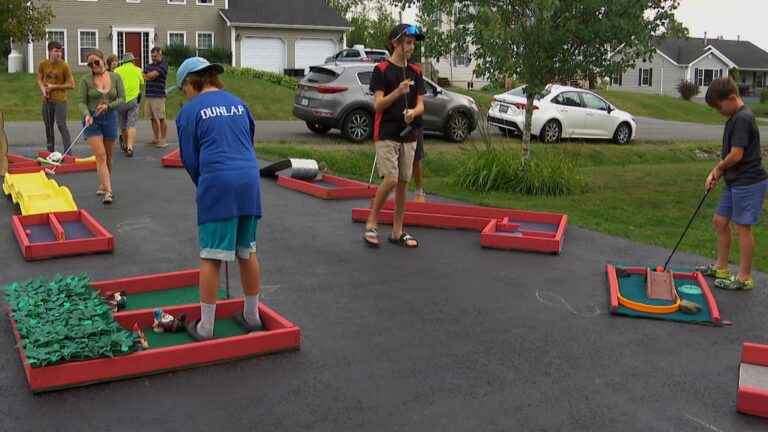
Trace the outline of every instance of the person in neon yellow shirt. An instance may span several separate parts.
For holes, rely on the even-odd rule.
[[[126,52],[114,72],[120,75],[124,84],[126,101],[118,110],[118,114],[121,132],[121,148],[128,157],[133,157],[133,146],[136,134],[136,126],[142,93],[145,85],[142,70],[134,64],[135,56],[130,52]]]

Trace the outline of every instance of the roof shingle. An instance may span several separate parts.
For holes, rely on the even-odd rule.
[[[707,44],[703,38],[667,38],[658,48],[662,53],[679,64],[689,64],[706,53],[705,48],[711,45],[741,69],[768,69],[768,53],[750,42],[744,41],[713,39],[707,39]]]
[[[229,0],[227,9],[220,10],[229,22],[243,24],[250,24],[254,25],[261,24],[272,26],[303,26],[337,28],[348,28],[352,27],[350,23],[323,0]]]

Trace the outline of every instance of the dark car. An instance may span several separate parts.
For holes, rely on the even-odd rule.
[[[325,133],[332,129],[339,129],[346,140],[353,142],[361,142],[371,138],[374,124],[373,93],[368,89],[375,64],[369,63],[350,63],[348,64],[329,64],[311,67],[308,75],[302,80],[297,89],[293,107],[293,115],[306,122],[308,128],[315,133]],[[478,110],[475,101],[470,97],[444,90],[436,84],[425,78],[426,93],[424,97],[425,111],[423,115],[424,131],[441,133],[448,141],[461,142],[475,129]]]

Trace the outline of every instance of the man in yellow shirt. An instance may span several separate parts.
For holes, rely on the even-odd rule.
[[[134,64],[135,56],[130,52],[126,52],[114,72],[120,75],[124,85],[126,102],[118,108],[118,116],[120,124],[121,134],[121,147],[124,153],[129,157],[133,157],[133,145],[135,140],[136,130],[136,126],[141,97],[145,83],[143,76],[142,70]]]
[[[50,41],[47,46],[49,56],[39,64],[37,82],[42,94],[42,113],[45,126],[47,149],[50,153],[55,151],[55,140],[54,123],[58,124],[58,128],[63,140],[63,152],[71,144],[70,135],[66,124],[67,106],[67,91],[76,87],[70,67],[62,58],[62,45],[56,41]]]

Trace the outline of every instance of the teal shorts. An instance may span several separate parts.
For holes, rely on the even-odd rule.
[[[221,261],[234,261],[236,255],[243,259],[248,259],[250,254],[256,252],[256,235],[259,218],[255,216],[242,216],[233,218],[206,223],[199,226],[200,258],[213,259]]]

